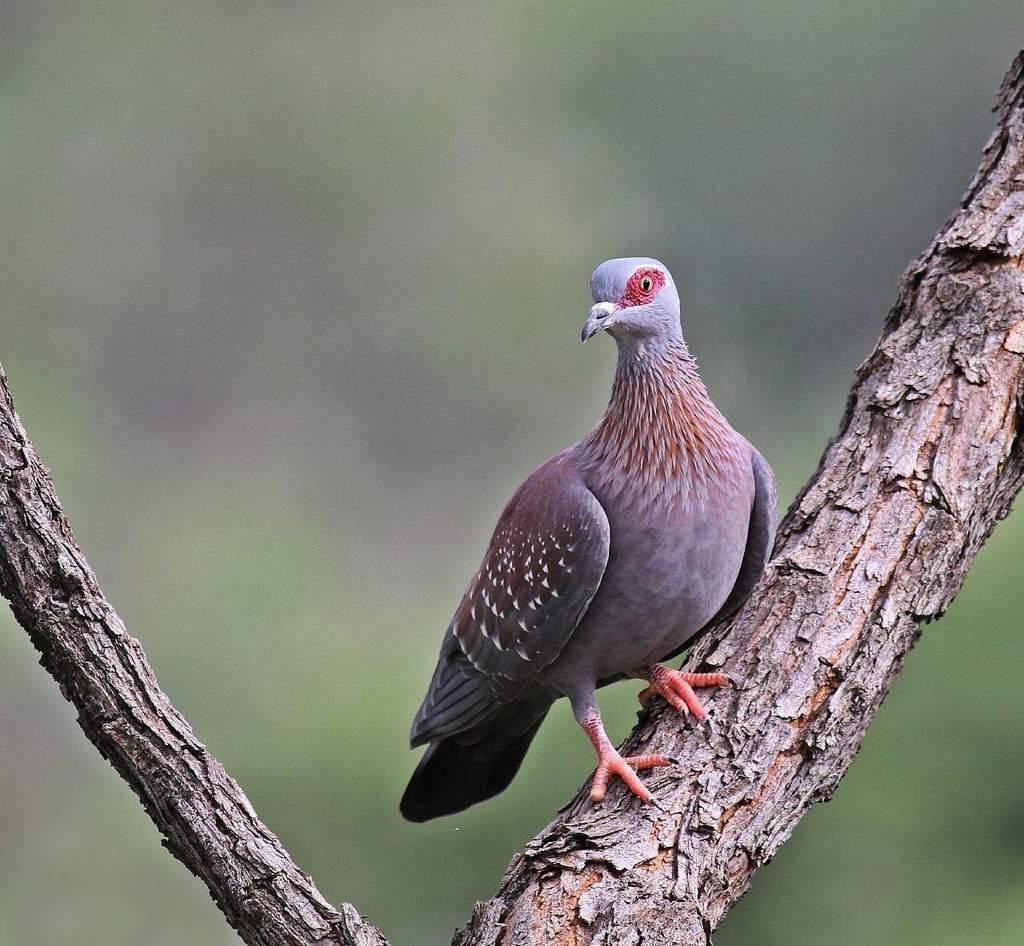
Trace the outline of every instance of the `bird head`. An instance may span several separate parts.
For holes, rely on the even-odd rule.
[[[605,261],[595,270],[590,279],[590,286],[595,304],[581,330],[581,339],[585,342],[600,330],[608,331],[619,344],[653,343],[681,339],[680,310],[679,296],[671,275],[661,262],[648,258],[622,258]]]

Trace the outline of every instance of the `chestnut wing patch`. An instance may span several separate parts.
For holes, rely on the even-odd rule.
[[[596,590],[600,575],[595,576],[592,562],[587,560],[587,544],[596,525],[588,519],[570,516],[566,520],[536,529],[514,521],[498,526],[489,550],[458,611],[452,628],[461,648],[477,670],[496,677],[496,690],[525,677],[531,678],[557,656]],[[584,573],[574,579],[579,568]],[[600,533],[595,537],[604,544]]]
[[[480,567],[472,579],[445,635],[431,686],[412,727],[412,742],[417,744],[472,728],[518,697],[557,656],[582,619],[601,582],[609,552],[609,524],[603,509],[563,455],[539,468],[522,485],[502,513]]]

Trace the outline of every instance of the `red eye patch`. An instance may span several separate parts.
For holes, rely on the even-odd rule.
[[[621,307],[626,307],[642,305],[651,301],[665,284],[665,276],[661,270],[654,268],[642,268],[634,272],[630,277],[618,302]]]

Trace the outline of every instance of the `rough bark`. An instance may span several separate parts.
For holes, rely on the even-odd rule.
[[[1003,81],[999,125],[960,207],[924,255],[907,270],[878,347],[859,370],[839,433],[783,524],[767,579],[742,612],[706,639],[688,663],[727,670],[741,686],[713,698],[717,735],[691,734],[660,704],[645,713],[629,742],[630,752],[665,752],[684,761],[648,780],[665,810],[641,809],[618,790],[597,810],[580,794],[514,859],[494,899],[477,905],[469,924],[454,940],[460,946],[525,946],[540,943],[702,945],[758,868],[780,847],[808,807],[833,792],[924,622],[938,617],[956,594],[977,551],[1024,483],[1024,460],[1017,440],[1024,417],[1024,53]],[[230,923],[253,945],[384,944],[383,937],[348,904],[333,909],[255,814],[242,792],[161,692],[141,650],[103,595],[66,521],[48,476],[14,411],[6,379],[0,370],[0,588],[67,698],[76,706],[85,733],[138,794],[172,853],[204,881]]]

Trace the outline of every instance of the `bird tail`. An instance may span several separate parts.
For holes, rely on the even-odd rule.
[[[405,818],[414,822],[422,822],[441,816],[455,813],[500,793],[507,787],[517,772],[532,740],[550,708],[550,701],[509,704],[477,727],[432,742],[414,772],[401,800],[400,809]]]

